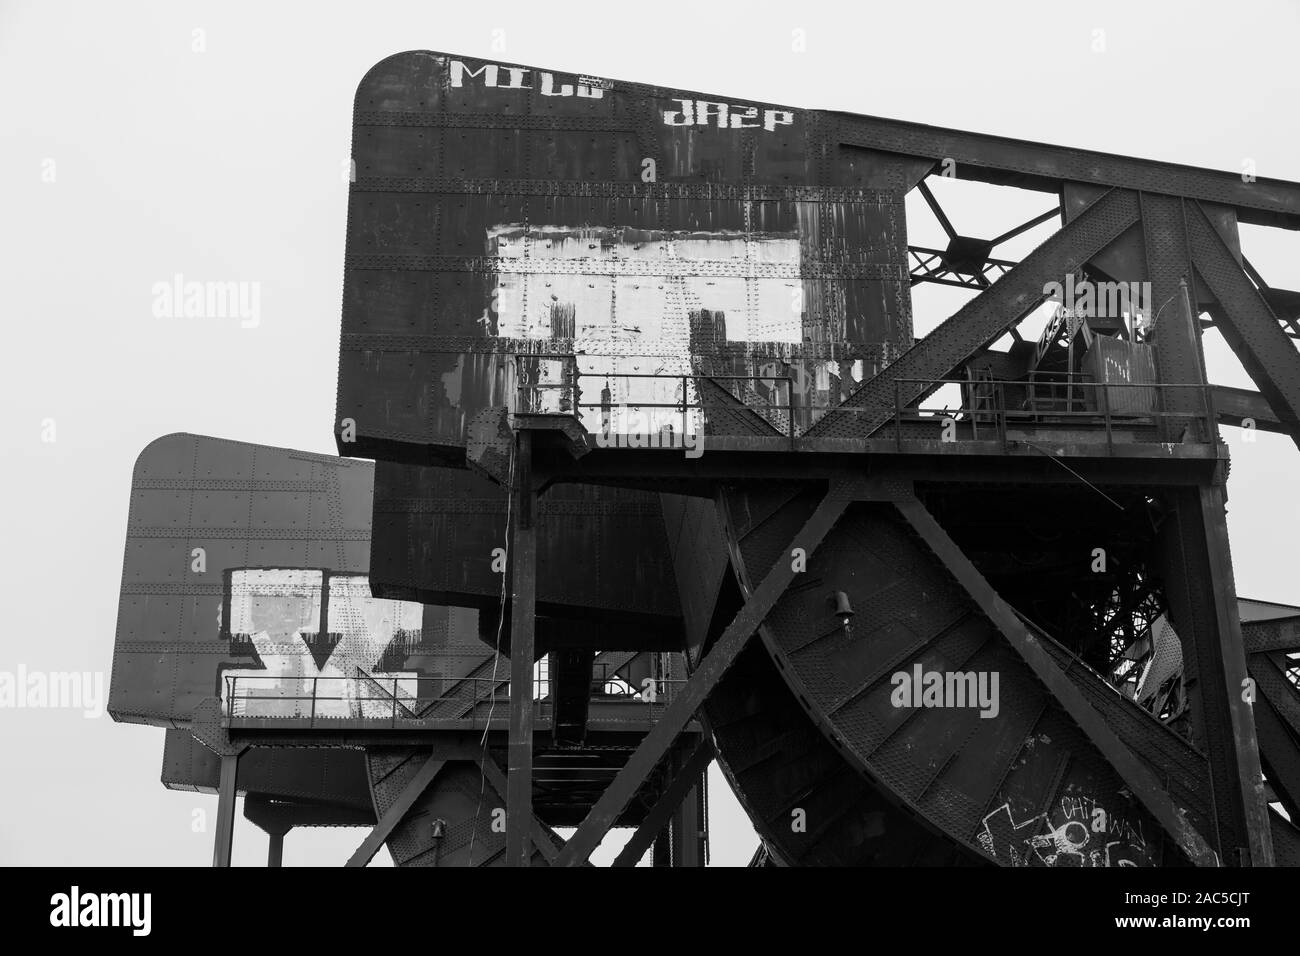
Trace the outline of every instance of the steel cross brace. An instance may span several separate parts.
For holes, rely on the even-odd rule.
[[[1136,193],[1113,189],[1097,199],[1078,216],[1038,246],[1016,266],[872,378],[863,383],[840,407],[830,409],[805,433],[805,437],[834,436],[866,438],[892,419],[896,394],[908,406],[922,397],[932,386],[922,384],[942,379],[1030,312],[1047,297],[1045,285],[1073,273],[1138,222],[1141,214]],[[850,408],[863,409],[858,413],[843,410]]]
[[[898,511],[1006,639],[1152,814],[1195,864],[1202,866],[1219,866],[1218,856],[1186,818],[1184,812],[1174,804],[1156,776],[1124,744],[1024,624],[1014,610],[1000,596],[942,528],[918,498],[894,501]]]
[[[362,867],[367,865],[401,819],[428,788],[446,764],[453,761],[463,761],[479,765],[493,790],[503,799],[507,793],[507,777],[493,758],[478,748],[436,746],[417,773],[402,791],[345,866]],[[553,863],[558,851],[536,819],[532,817],[529,828],[530,844],[535,846],[548,863]]]
[[[345,864],[346,867],[365,867],[401,820],[432,782],[445,765],[446,761],[430,755],[411,780],[403,789],[394,802],[384,813],[362,843]]]
[[[634,867],[668,822],[683,800],[698,783],[715,754],[711,740],[706,736],[701,739],[689,756],[613,863],[613,867]]]
[[[553,842],[530,812],[528,832],[532,843],[550,865],[556,865],[558,852]],[[505,795],[507,788],[507,779],[493,758],[489,754],[479,753],[473,758],[480,766],[494,789]],[[507,807],[507,828],[509,828],[509,815],[511,810]],[[531,849],[528,853],[531,859]]]
[[[1300,618],[1285,618],[1283,619],[1242,623],[1243,645],[1246,653],[1251,655],[1276,651],[1287,651],[1300,650]]]
[[[1268,769],[1270,783],[1282,802],[1292,814],[1292,820],[1296,819],[1295,811],[1300,805],[1300,744],[1288,728],[1275,703],[1278,698],[1277,688],[1271,688],[1266,668],[1270,666],[1269,662],[1255,663],[1252,657],[1251,672],[1260,690],[1254,709],[1255,725],[1262,758]]]
[[[1282,427],[1300,447],[1300,355],[1292,341],[1282,329],[1274,312],[1226,247],[1221,236],[1211,226],[1200,208],[1193,204],[1188,216],[1188,233],[1194,267],[1220,304],[1217,325],[1279,420]]]
[[[646,778],[651,773],[736,659],[797,574],[790,560],[778,561],[703,659],[688,682],[603,793],[557,857],[556,865],[573,866],[585,863]],[[787,549],[801,546],[810,557],[852,501],[862,494],[861,484],[851,479],[837,479],[802,529],[794,536]]]

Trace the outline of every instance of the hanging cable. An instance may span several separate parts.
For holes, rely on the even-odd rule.
[[[470,841],[468,865],[473,866],[473,849],[482,807],[485,785],[484,761],[490,759],[487,743],[496,700],[497,677],[507,595],[507,580],[510,556],[509,546],[514,492],[515,455],[516,445],[513,441],[510,447],[507,488],[507,510],[502,551],[504,559],[498,618],[494,647],[493,665],[489,688],[490,697],[489,708],[480,745],[480,787]],[[517,690],[512,688],[512,694]]]
[[[1027,441],[1022,441],[1023,444],[1044,455],[1073,475],[1120,510],[1124,512],[1125,508],[1086,479],[1055,456],[1032,443]]]

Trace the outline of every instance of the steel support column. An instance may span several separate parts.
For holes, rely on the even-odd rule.
[[[731,666],[796,575],[792,561],[782,560],[777,562],[703,659],[688,682],[597,801],[559,855],[558,865],[572,866],[584,863],[625,808],[639,787],[668,751],[680,733]],[[853,498],[848,483],[837,480],[804,526],[789,544],[788,549],[801,546],[810,557]]]
[[[515,511],[508,558],[511,581],[511,665],[506,828],[506,861],[509,866],[529,866],[531,857],[532,791],[534,706],[533,701],[533,676],[535,648],[536,560],[536,531],[533,519],[533,494],[531,470],[532,434],[522,429],[517,436],[513,494]]]
[[[704,788],[706,784],[707,763],[695,777],[695,782],[678,807],[670,822],[670,830],[673,842],[674,866],[693,868],[705,866],[705,830],[706,826],[704,796]]]
[[[1203,384],[1203,363],[1198,320],[1187,312],[1182,283],[1192,277],[1186,219],[1187,210],[1182,199],[1169,196],[1144,194],[1141,199],[1143,237],[1147,276],[1151,284],[1151,303],[1156,361],[1160,382]],[[1204,396],[1187,389],[1168,388],[1160,390],[1163,411],[1180,413],[1180,417],[1163,419],[1159,427],[1162,441],[1181,442],[1184,433],[1205,410]],[[1197,440],[1212,440],[1211,436],[1196,435]]]
[[[1248,676],[1226,520],[1226,495],[1223,485],[1202,485],[1199,490],[1199,499],[1207,537],[1212,593],[1215,599],[1217,648],[1224,675],[1225,694],[1229,715],[1236,775],[1242,801],[1251,866],[1273,866],[1273,860],[1268,811],[1252,708],[1244,693]]]
[[[554,864],[558,854],[550,835],[535,818],[530,815],[530,832],[533,845],[550,866]],[[507,789],[507,779],[491,756],[478,752],[474,757],[493,788],[500,793],[505,793]]]
[[[1163,529],[1162,572],[1172,622],[1182,642],[1196,744],[1208,755],[1221,858],[1226,865],[1271,865],[1272,853],[1259,754],[1251,706],[1243,698],[1247,671],[1226,525],[1224,492],[1221,485],[1205,485],[1175,493],[1175,510]]]
[[[218,793],[218,805],[213,860],[213,867],[230,867],[233,845],[233,834],[237,796],[237,782],[239,753],[222,754],[221,760]]]
[[[268,848],[268,859],[267,866],[270,868],[282,868],[284,838],[286,834],[284,831],[276,831],[268,834],[269,839]]]

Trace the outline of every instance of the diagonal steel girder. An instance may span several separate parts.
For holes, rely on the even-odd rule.
[[[1300,352],[1280,325],[1277,317],[1197,204],[1188,204],[1188,237],[1195,269],[1220,304],[1216,324],[1293,441],[1300,447]]]
[[[893,418],[895,396],[906,406],[922,398],[931,387],[927,384],[943,378],[1021,319],[1046,298],[1044,287],[1048,282],[1060,282],[1137,224],[1141,214],[1137,193],[1114,188],[1097,199],[1066,226],[1047,239],[1015,267],[871,379],[862,384],[840,407],[831,409],[805,433],[806,437],[833,437],[866,438]]]
[[[384,813],[362,843],[345,864],[349,868],[367,866],[401,820],[425,791],[445,765],[446,761],[430,755],[410,781]]]
[[[1155,775],[1123,742],[1044,648],[1010,605],[1006,603],[938,523],[918,498],[894,501],[897,510],[1027,664],[1049,692],[1097,748],[1123,780],[1193,863],[1202,866],[1218,866],[1218,856],[1174,802]]]
[[[704,735],[679,769],[668,786],[613,863],[614,867],[634,867],[659,834],[669,822],[673,814],[692,790],[700,784],[700,780],[714,756],[712,741]]]
[[[1300,693],[1286,676],[1284,667],[1270,652],[1250,654],[1247,659],[1248,671],[1256,686],[1257,695],[1253,710],[1261,757],[1267,767],[1270,783],[1292,814],[1300,805],[1300,699]]]
[[[1255,683],[1257,697],[1253,709],[1261,757],[1267,768],[1270,785],[1279,793],[1293,820],[1297,819],[1296,811],[1300,808],[1300,691],[1287,675],[1287,653],[1300,648],[1300,617],[1242,624],[1242,632],[1249,675]]]
[[[562,849],[556,861],[556,866],[578,866],[586,862],[642,783],[665,756],[675,740],[721,680],[797,575],[793,561],[781,560],[776,563],[698,665],[690,679],[642,741],[624,767],[616,775]],[[811,556],[850,504],[861,492],[860,483],[848,478],[833,481],[826,495],[786,549],[801,548]]]
[[[549,865],[555,865],[558,852],[548,832],[534,816],[530,816],[528,831],[532,845],[543,857]],[[492,756],[487,753],[475,754],[474,760],[478,763],[491,786],[501,796],[505,797],[508,792],[508,779]]]

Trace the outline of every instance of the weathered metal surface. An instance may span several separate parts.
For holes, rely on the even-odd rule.
[[[532,478],[532,433],[525,431],[518,436],[517,461],[510,493],[515,510],[514,520],[509,530],[510,536],[507,571],[511,621],[510,662],[511,689],[509,708],[506,845],[506,863],[510,866],[527,866],[533,853],[530,834],[532,819],[534,709],[531,691],[534,665],[537,582],[537,527],[534,514],[535,494]],[[528,693],[519,692],[526,687],[530,688]]]
[[[635,866],[644,853],[677,812],[680,805],[689,798],[694,789],[698,787],[714,756],[714,749],[711,741],[706,737],[702,737],[688,757],[674,772],[671,782],[615,859],[613,867]]]
[[[1253,683],[1254,699],[1253,711],[1261,759],[1270,786],[1293,820],[1300,814],[1300,666],[1295,655],[1300,654],[1300,607],[1241,600],[1239,608],[1248,672]],[[1297,865],[1300,861],[1294,852],[1299,845],[1294,836],[1295,830],[1273,815],[1270,822],[1278,865]]]
[[[1234,260],[1220,237],[1212,228],[1201,210],[1195,209],[1188,213],[1188,235],[1196,270],[1217,297],[1216,324],[1293,440],[1300,446],[1300,357],[1292,341],[1281,328],[1277,317],[1265,299]]]
[[[1214,851],[1190,821],[1187,812],[1171,798],[1166,785],[1121,739],[1103,714],[1111,707],[1095,708],[1045,646],[1044,636],[1027,626],[1018,613],[1001,598],[917,498],[902,499],[895,504],[909,525],[1016,652],[1070,718],[1087,736],[1089,743],[1099,750],[1111,767],[1192,862],[1204,866],[1218,865]]]
[[[857,143],[913,157],[927,157],[934,163],[946,163],[949,172],[959,178],[1057,193],[1063,184],[1091,184],[1098,187],[1119,187],[1222,204],[1235,210],[1240,222],[1300,229],[1300,184],[1277,180],[1247,179],[1238,173],[1201,168],[972,132],[946,129],[898,120],[839,113],[841,143]]]
[[[1182,855],[1032,671],[882,504],[854,509],[809,562],[802,586],[779,601],[759,634],[795,697],[838,749],[844,773],[857,775],[888,804],[920,817],[966,851],[1008,865],[1160,865]],[[775,563],[789,561],[779,541],[807,514],[811,499],[794,488],[760,495],[729,494],[726,516],[743,575],[758,574]],[[924,671],[999,674],[1001,707],[984,719],[977,708],[951,709],[893,705],[892,674],[911,674],[918,666]],[[1126,708],[1150,724],[1149,734],[1169,735],[1149,716],[1105,687],[1088,702],[1111,727]],[[777,852],[797,842],[798,834],[785,834],[794,806],[786,806],[761,834]],[[829,594],[846,591],[856,612],[848,633],[826,605]],[[1073,667],[1068,677],[1079,690],[1102,679],[1084,667]],[[1194,773],[1180,785],[1193,791],[1198,782]],[[732,780],[743,793],[747,782],[733,772]],[[720,756],[727,763],[726,743],[718,737]],[[838,800],[818,812],[834,816]],[[851,851],[841,850],[841,860],[852,862]],[[1156,763],[1150,751],[1137,756]]]
[[[442,762],[426,748],[396,749],[370,748],[366,755],[372,780],[375,811],[382,817],[395,807],[403,811],[387,837],[387,845],[395,865],[403,867],[440,866],[505,866],[505,780],[483,772],[473,760],[450,760],[440,767],[436,777],[412,796],[411,785],[429,761]],[[533,820],[535,839],[557,845],[561,841],[553,832]],[[529,853],[531,865],[546,865],[547,856],[535,844]],[[410,804],[403,809],[398,803],[405,798]]]
[[[367,463],[187,435],[172,435],[153,443],[140,457],[134,478],[110,711],[117,717],[170,727],[163,779],[170,787],[218,790],[222,785],[222,758],[178,726],[202,716],[204,732],[221,733],[222,713],[237,731],[262,734],[260,745],[222,748],[239,757],[238,792],[301,803],[315,823],[333,806],[344,823],[382,812],[389,772],[338,736],[352,726],[382,725],[401,717],[452,739],[467,726],[481,728],[498,704],[505,718],[511,660],[495,652],[474,608],[453,608],[371,596],[367,581],[373,466]],[[594,750],[570,747],[562,756],[540,751],[535,780],[541,810],[561,822],[584,812],[605,779],[615,771],[659,713],[630,697],[589,703]],[[425,802],[442,809],[467,780],[462,766],[410,797],[416,809],[386,823],[386,839],[399,846],[416,838]],[[628,512],[639,527],[649,521],[662,537],[658,498],[642,494]],[[595,663],[608,681],[637,664],[634,653],[601,654]],[[490,812],[474,825],[491,848],[494,822]],[[388,747],[384,750],[402,764],[421,748]],[[625,546],[614,534],[593,527],[597,541],[605,534],[612,552]],[[441,862],[469,861],[451,842]],[[561,506],[551,520],[558,531],[573,514]],[[233,763],[226,761],[225,794],[234,794]],[[593,489],[577,489],[576,507],[590,505]],[[227,825],[217,848],[220,861],[228,860]],[[643,803],[623,817],[636,824]],[[574,758],[592,770],[574,775]],[[675,593],[669,577],[659,595]],[[492,539],[481,539],[489,562]],[[305,723],[311,739],[295,737]],[[591,676],[580,691],[591,694]]]
[[[1047,298],[1048,284],[1074,272],[1136,224],[1140,213],[1136,194],[1114,189],[1099,198],[1069,224],[1041,244],[1015,268],[969,302],[880,373],[855,391],[844,405],[863,411],[859,414],[829,413],[809,429],[808,434],[867,437],[892,419],[897,402],[911,406],[933,387],[927,384],[946,377]]]
[[[658,498],[646,492],[589,485],[556,485],[545,491],[536,501],[538,561],[537,604],[541,615],[590,621],[592,626],[632,626],[638,632],[680,633],[680,615]],[[507,492],[499,485],[464,469],[410,466],[381,462],[376,467],[370,579],[378,595],[489,610],[494,631],[501,597],[506,544]]]
[[[445,761],[430,755],[410,778],[403,781],[403,787],[386,806],[373,828],[347,862],[346,866],[357,868],[366,866],[390,836],[395,828],[431,784],[446,765]]]
[[[1184,662],[1196,679],[1190,688],[1191,740],[1209,759],[1206,790],[1216,810],[1215,837],[1226,865],[1242,865],[1267,854],[1267,829],[1258,754],[1250,706],[1242,697],[1243,681],[1247,678],[1225,520],[1223,488],[1204,485],[1167,493],[1169,518],[1162,525],[1158,541],[1156,571],[1169,607],[1170,618],[1182,639]]]
[[[354,688],[360,674],[388,687],[395,679],[417,697],[436,698],[444,678],[457,678],[480,665],[485,652],[478,638],[477,612],[372,598],[367,582],[373,466],[368,463],[190,435],[167,435],[141,452],[133,478],[109,709],[115,719],[166,726],[186,725],[203,699],[226,698],[233,685],[238,699],[258,691],[281,699],[257,703],[271,716],[308,708],[320,680]],[[336,700],[319,702],[318,716],[343,716],[372,706],[354,697],[345,699],[335,691]]]
[[[348,809],[347,821],[353,820],[356,811],[372,812],[363,752],[357,750],[338,748],[305,748],[299,749],[250,747],[240,758],[239,792],[285,801],[315,801]],[[219,781],[220,758],[183,729],[167,729],[165,737],[161,782],[169,789],[216,793]]]
[[[1158,381],[1153,352],[1149,346],[1109,336],[1097,336],[1085,356],[1085,366],[1093,381],[1108,386],[1097,390],[1096,402],[1113,414],[1142,414],[1157,410],[1154,390],[1117,387],[1132,384],[1152,384]]]
[[[1141,199],[1142,227],[1147,277],[1150,282],[1157,363],[1161,382],[1205,382],[1205,362],[1195,314],[1188,312],[1183,283],[1192,274],[1187,227],[1188,204],[1175,197],[1142,195]],[[1159,430],[1162,441],[1181,442],[1195,413],[1204,410],[1203,397],[1180,389],[1164,389],[1161,402],[1167,410],[1188,413],[1188,417],[1162,421]],[[1203,434],[1199,440],[1210,440],[1212,436]]]
[[[1220,423],[1242,427],[1249,427],[1273,433],[1286,433],[1286,428],[1263,395],[1256,391],[1225,386],[1215,385],[1212,391],[1214,408]]]
[[[512,403],[515,381],[509,353],[576,357],[584,401],[595,401],[604,388],[615,406],[664,401],[671,384],[639,381],[619,375],[695,373],[760,375],[793,370],[801,393],[830,405],[910,342],[911,325],[902,195],[929,163],[881,153],[834,162],[836,128],[816,112],[563,74],[422,51],[389,57],[363,78],[356,95],[344,308],[336,431],[342,453],[392,458],[457,457],[478,411]],[[345,435],[344,418],[355,424],[355,442]],[[589,431],[600,418],[588,410]]]
[[[1150,208],[1146,272],[1159,294],[1176,274],[1178,217],[1162,214],[1197,199],[1213,212],[1214,226],[1234,243],[1237,220],[1300,227],[1300,185],[1203,170],[866,117],[805,110],[415,50],[388,58],[364,77],[357,91],[336,434],[345,453],[405,460],[460,459],[478,413],[513,403],[519,376],[510,355],[531,355],[539,381],[555,383],[566,360],[580,376],[580,402],[604,393],[615,406],[637,407],[670,399],[671,382],[636,381],[627,375],[788,375],[800,430],[861,433],[862,415],[819,418],[911,345],[910,282],[902,197],[941,162],[947,175],[1062,193],[1068,220],[1096,220],[1080,204]],[[1087,228],[1048,243],[1071,253],[1044,273],[1056,281],[1091,258],[1124,272],[1142,268],[1142,238],[1121,228],[1081,243]],[[961,343],[930,341],[924,353],[944,367],[929,377],[941,377],[991,336],[965,312],[946,328],[960,330]],[[1021,283],[1042,287],[1042,250],[1031,268],[1013,269],[1016,302],[1007,302],[1008,283],[978,304],[1004,326],[1020,316]],[[743,435],[747,424],[709,415],[714,431]],[[707,384],[687,382],[682,396],[705,408]],[[1171,351],[1164,380],[1190,381]],[[609,421],[589,407],[579,414],[588,432]],[[763,403],[735,384],[725,386],[754,411]],[[1160,348],[1188,351],[1168,334]]]
[[[1239,625],[1222,510],[1222,453],[1206,394],[1172,387],[1203,382],[1199,311],[1209,308],[1279,422],[1300,442],[1300,369],[1265,284],[1241,256],[1237,220],[1300,228],[1300,186],[856,116],[809,111],[417,51],[377,64],[356,92],[336,434],[342,453],[387,459],[379,474],[361,463],[185,436],[163,438],[141,456],[133,486],[110,711],[119,719],[185,727],[220,752],[218,862],[228,863],[235,789],[356,813],[355,793],[334,805],[315,775],[337,750],[265,768],[272,746],[364,746],[376,829],[358,859],[387,841],[398,864],[581,863],[610,825],[647,823],[646,844],[688,783],[670,772],[705,759],[690,719],[698,709],[771,861],[798,864],[1149,865],[1291,859],[1294,831],[1270,826],[1250,701],[1237,697],[1248,667],[1264,692],[1256,713],[1272,790],[1295,810],[1297,699],[1287,661],[1288,621]],[[953,443],[939,421],[901,417],[1045,298],[1049,283],[1081,272],[1151,283],[1158,310],[1154,338],[1162,401],[1127,405],[1105,358],[1117,339],[1093,346],[1105,423],[1060,421],[1000,424],[981,442],[968,415]],[[1065,226],[1018,264],[989,259],[993,241],[957,235],[933,200],[951,243],[926,266],[984,291],[922,341],[913,345],[904,196],[941,162],[959,177],[1058,193]],[[1112,616],[1135,613],[1130,602],[1163,601],[1176,625],[1193,709],[1161,719],[1112,687]],[[1024,490],[1050,511],[1078,505],[1060,482],[1077,480],[1124,514],[1089,524],[1085,506],[1047,544],[1034,520],[971,538],[975,522],[943,523],[944,491],[909,497],[921,476],[941,482],[991,485]],[[589,699],[593,658],[633,682],[649,672],[633,651],[684,650],[696,673],[655,724]],[[1083,528],[1141,573],[1087,580],[1074,562]],[[647,432],[710,439],[710,459],[671,462],[629,438]],[[560,652],[550,707],[500,693],[529,684],[535,653]],[[932,702],[919,688],[935,673],[976,700]],[[207,786],[191,739],[180,785]],[[1031,621],[1024,595],[1038,588],[1050,622]],[[839,484],[847,453],[855,453],[852,507]],[[580,825],[564,849],[546,825]],[[320,681],[343,681],[339,697],[319,696]],[[1023,348],[1000,366],[1025,375]],[[1108,413],[1153,415],[1117,427]],[[261,679],[271,693],[235,692]]]
[[[960,842],[947,839],[922,817],[898,805],[849,766],[841,750],[807,712],[785,682],[775,662],[757,641],[750,645],[705,705],[704,714],[718,748],[718,763],[754,827],[780,863],[795,866],[952,866],[989,865],[988,858]],[[795,829],[797,810],[807,813],[805,828]]]
[[[610,784],[561,852],[559,864],[569,866],[583,864],[631,799],[640,781],[656,767],[697,711],[705,702],[793,579],[796,570],[779,562],[767,573],[695,668],[686,686],[638,747],[628,764]],[[791,529],[787,544],[813,554],[852,500],[842,483],[834,483],[801,524]]]

